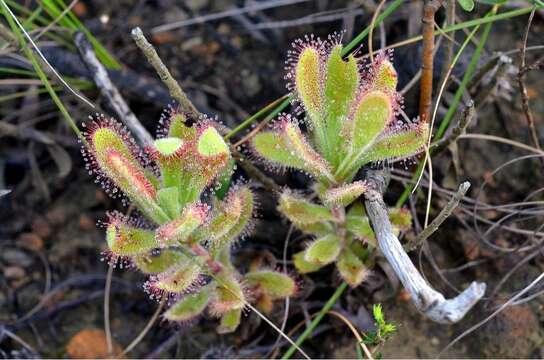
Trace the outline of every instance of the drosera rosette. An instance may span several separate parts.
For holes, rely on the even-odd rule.
[[[417,121],[406,121],[398,119],[403,99],[396,90],[397,74],[392,64],[390,52],[382,52],[375,56],[372,62],[364,61],[352,54],[343,59],[342,54],[341,35],[334,34],[325,41],[311,35],[295,41],[286,63],[288,86],[295,100],[295,114],[280,114],[270,128],[255,135],[252,140],[252,147],[257,157],[270,167],[295,169],[306,173],[315,180],[311,198],[286,189],[280,194],[279,209],[292,223],[313,237],[304,250],[293,257],[300,273],[308,273],[334,263],[343,279],[352,286],[360,285],[368,272],[364,263],[375,244],[372,230],[361,205],[356,201],[367,189],[366,182],[354,179],[361,167],[411,158],[423,149],[429,132],[427,124]],[[401,209],[390,209],[391,219],[399,231],[409,229],[411,222],[410,213]],[[303,113],[308,134],[302,132],[297,117]]]
[[[221,200],[213,195],[217,178],[229,174],[228,165],[232,159],[229,148],[218,131],[214,121],[204,118],[190,126],[181,113],[171,111],[168,118],[163,120],[160,137],[145,149],[139,148],[127,130],[114,120],[97,115],[86,128],[83,152],[90,171],[113,197],[122,196],[126,205],[130,201],[141,215],[129,217],[117,212],[108,213],[108,221],[104,224],[108,249],[106,255],[111,265],[120,264],[138,269],[148,276],[143,288],[156,300],[166,300],[169,307],[163,315],[166,320],[179,323],[189,323],[207,311],[211,315],[220,319],[219,332],[227,332],[235,330],[248,303],[253,300],[252,292],[262,283],[261,288],[278,281],[293,292],[285,291],[276,294],[273,300],[294,295],[294,281],[287,275],[273,271],[264,276],[256,277],[250,273],[241,275],[231,262],[231,250],[239,239],[249,234],[254,220],[255,198],[250,186],[241,182],[234,184]]]

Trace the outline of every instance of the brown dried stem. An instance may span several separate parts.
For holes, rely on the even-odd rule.
[[[441,0],[427,0],[424,5],[422,21],[423,25],[422,34],[423,38],[422,73],[420,87],[419,114],[421,121],[430,122],[431,116],[433,81],[434,40],[434,34],[435,14],[441,6],[442,2]]]

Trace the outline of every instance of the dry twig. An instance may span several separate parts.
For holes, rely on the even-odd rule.
[[[461,184],[455,194],[451,198],[446,205],[434,220],[412,241],[404,245],[404,249],[408,252],[414,250],[423,244],[425,240],[431,236],[439,227],[451,214],[458,205],[460,201],[464,196],[470,187],[470,183],[468,181]]]
[[[449,147],[452,143],[456,142],[459,137],[464,134],[468,126],[472,120],[475,114],[475,109],[473,101],[469,101],[466,106],[457,125],[452,129],[448,136],[437,142],[431,145],[430,151],[435,154],[440,152]]]
[[[421,275],[413,264],[395,235],[388,217],[387,208],[383,200],[382,194],[386,187],[385,175],[383,170],[368,172],[366,179],[369,185],[369,189],[365,194],[365,203],[366,211],[377,240],[380,249],[394,270],[399,279],[412,298],[417,309],[434,321],[441,323],[454,323],[458,321],[483,297],[486,287],[485,283],[474,282],[460,294],[454,298],[446,300],[442,294],[431,287]]]
[[[142,31],[139,27],[132,29],[131,35],[136,44],[153,67],[159,76],[161,80],[167,87],[171,95],[179,104],[181,108],[185,112],[195,120],[199,119],[201,114],[189,99],[177,81],[172,76],[168,69],[162,61],[154,48],[145,37]]]
[[[85,34],[81,32],[77,32],[74,37],[74,42],[84,63],[93,77],[94,82],[108,101],[109,105],[114,109],[120,121],[126,125],[142,145],[149,146],[153,144],[153,138],[130,109],[117,88],[112,82],[105,67],[101,64],[96,55],[91,44],[87,39]]]

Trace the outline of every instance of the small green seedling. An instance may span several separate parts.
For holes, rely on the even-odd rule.
[[[291,277],[267,268],[253,269],[242,276],[231,263],[231,249],[237,240],[247,234],[252,225],[255,198],[248,185],[234,185],[222,199],[212,196],[208,204],[201,201],[203,193],[214,186],[216,178],[224,178],[232,160],[229,148],[211,120],[204,119],[191,126],[187,126],[184,115],[171,110],[153,145],[141,151],[125,128],[118,123],[100,116],[89,125],[85,133],[86,145],[82,150],[90,172],[95,174],[108,193],[115,197],[122,194],[124,200],[130,201],[144,217],[137,220],[115,212],[109,213],[106,225],[107,257],[112,265],[118,264],[132,266],[150,276],[144,287],[153,299],[168,299],[170,306],[162,316],[169,321],[185,323],[197,318],[207,310],[213,316],[220,318],[219,332],[234,332],[240,321],[242,312],[250,300],[256,299],[266,304],[269,311],[272,301],[293,295],[296,291],[296,283]]]
[[[326,41],[308,35],[304,40],[295,41],[293,50],[288,53],[286,78],[289,82],[288,87],[305,113],[305,124],[309,132],[309,137],[304,134],[295,115],[281,114],[270,130],[258,133],[251,141],[257,156],[273,167],[298,169],[316,179],[313,189],[319,203],[286,189],[280,196],[279,209],[297,228],[315,237],[304,250],[294,256],[295,267],[302,273],[312,272],[334,262],[343,279],[353,287],[361,284],[368,272],[365,264],[371,248],[375,247],[374,235],[361,204],[355,201],[368,189],[365,181],[355,180],[357,172],[365,165],[392,161],[409,158],[421,150],[428,136],[428,125],[419,121],[403,122],[396,119],[401,109],[401,96],[396,92],[397,76],[388,54],[382,53],[375,57],[373,62],[365,66],[353,54],[343,60],[340,37],[332,36]],[[411,215],[404,209],[390,209],[391,220],[398,232],[411,226]]]
[[[379,359],[383,358],[379,350],[385,343],[397,330],[396,325],[391,323],[386,322],[384,317],[383,310],[381,304],[373,304],[373,315],[375,322],[375,330],[367,332],[363,334],[364,338],[363,340],[364,344],[371,348],[372,354],[374,358]]]

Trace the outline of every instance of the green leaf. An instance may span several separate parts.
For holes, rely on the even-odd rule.
[[[293,279],[289,276],[283,273],[269,270],[260,270],[247,273],[244,277],[248,285],[252,287],[257,287],[258,291],[262,291],[273,299],[278,299],[292,296],[296,290],[296,285]]]
[[[308,224],[300,223],[296,224],[297,227],[302,231],[306,233],[312,234],[320,236],[323,236],[328,234],[334,232],[334,228],[332,224],[329,222],[322,221],[324,222],[320,222]]]
[[[177,263],[186,260],[185,256],[180,251],[173,249],[162,249],[159,251],[154,251],[150,253],[141,254],[134,256],[134,262],[137,268],[141,271],[147,274],[156,274],[164,272]]]
[[[212,213],[210,221],[198,231],[195,237],[196,241],[205,241],[209,244],[211,253],[215,257],[224,248],[228,248],[242,235],[249,225],[253,216],[254,198],[252,191],[246,186],[238,186],[230,191],[222,202],[216,205]]]
[[[304,274],[313,272],[317,271],[323,267],[323,265],[319,264],[310,263],[305,260],[305,253],[306,252],[302,251],[293,255],[293,259],[295,267],[299,273]]]
[[[279,200],[279,205],[278,209],[290,220],[296,225],[299,224],[312,224],[327,221],[334,221],[335,219],[330,210],[325,207],[308,201],[299,197],[294,196],[291,192],[287,191],[282,193]]]
[[[371,150],[364,157],[364,162],[368,163],[369,162],[391,159],[400,159],[412,156],[422,149],[428,138],[429,129],[427,123],[418,123],[406,129],[386,134],[376,141]]]
[[[210,126],[204,130],[198,139],[197,145],[197,149],[200,154],[204,156],[209,157],[220,155],[224,155],[229,154],[229,149],[227,145],[221,136],[215,128]]]
[[[154,288],[163,292],[173,294],[180,294],[191,290],[198,282],[201,276],[200,266],[186,257],[184,257],[183,261],[178,262],[176,265],[157,275],[155,280],[150,280],[149,284]]]
[[[342,45],[336,45],[332,50],[327,61],[327,68],[325,88],[325,96],[327,113],[326,126],[326,135],[329,139],[328,144],[329,148],[325,152],[326,159],[334,165],[337,165],[339,160],[344,157],[341,144],[346,140],[340,135],[344,123],[348,117],[350,107],[359,84],[359,72],[357,62],[351,54],[345,62],[342,58]]]
[[[211,294],[211,286],[209,285],[200,289],[195,293],[186,295],[180,300],[171,306],[163,315],[166,320],[177,322],[187,322],[202,314],[209,302]]]
[[[368,275],[368,270],[364,264],[354,252],[348,247],[347,247],[342,250],[339,256],[336,263],[338,269],[343,280],[347,282],[351,287],[355,287],[361,284]]]
[[[315,264],[324,265],[328,264],[336,260],[341,250],[342,245],[341,240],[339,237],[333,234],[330,234],[323,237],[317,239],[310,243],[306,249],[304,253],[304,261]]]
[[[379,90],[384,92],[388,94],[393,94],[396,90],[398,79],[397,73],[393,65],[386,56],[387,55],[383,54],[379,54],[379,61],[374,68],[374,75],[372,87],[375,90]]]
[[[220,324],[217,328],[217,332],[220,334],[230,333],[235,331],[238,326],[239,326],[241,318],[241,313],[242,313],[241,309],[233,309],[222,315],[221,319]]]
[[[328,189],[322,196],[323,201],[327,206],[340,205],[345,207],[349,205],[366,191],[367,187],[365,182],[361,181],[355,181],[355,182]]]
[[[246,303],[243,287],[239,280],[232,274],[226,271],[223,271],[215,277],[217,285],[214,292],[210,306],[210,310],[213,315],[220,316],[234,310],[239,310],[243,309]]]
[[[106,231],[106,237],[107,243],[110,249],[114,254],[122,256],[131,256],[145,253],[160,246],[158,242],[155,238],[153,231],[141,229],[128,224],[121,217],[111,216]]]
[[[179,203],[179,193],[178,188],[174,186],[175,187],[169,187],[163,188],[158,191],[158,199],[160,207],[167,213],[170,219],[175,219],[180,215],[181,211],[181,207]]]
[[[372,91],[361,98],[356,105],[354,114],[350,124],[349,123],[351,147],[350,153],[339,166],[337,170],[337,178],[342,179],[348,174],[357,171],[360,166],[358,160],[366,156],[369,151],[378,137],[384,130],[391,119],[393,114],[390,96],[381,91]]]
[[[358,239],[363,240],[369,243],[376,248],[376,243],[375,236],[370,224],[368,217],[364,216],[360,211],[362,208],[362,206],[358,206],[353,208],[349,210],[346,219],[346,229]]]
[[[457,0],[457,1],[463,9],[464,10],[468,12],[470,12],[474,9],[474,5],[475,5],[473,0]]]
[[[322,90],[320,85],[322,77],[319,51],[312,47],[307,47],[300,54],[295,70],[295,83],[297,94],[302,101],[305,108],[311,115],[319,113],[323,108]]]
[[[311,146],[298,127],[291,118],[286,116],[280,119],[277,124],[278,131],[261,132],[253,138],[253,145],[258,154],[270,161],[284,166],[302,170],[310,174],[319,179],[323,179],[332,180],[332,176],[327,162]]]

